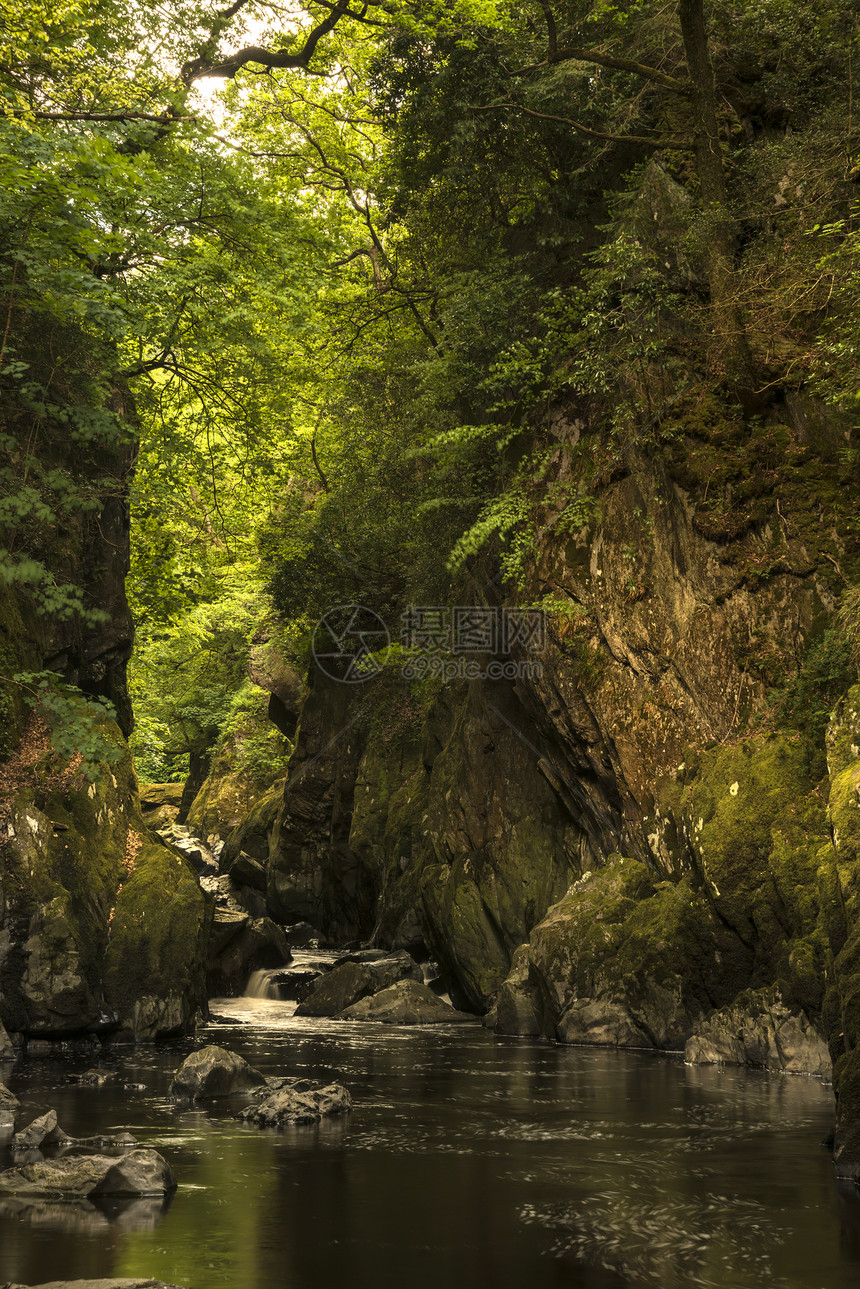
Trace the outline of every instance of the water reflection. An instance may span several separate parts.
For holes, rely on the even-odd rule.
[[[67,1214],[44,1213],[26,1223],[0,1211],[0,1278],[35,1283],[67,1275],[154,1277],[196,1289],[481,1289],[604,1289],[722,1287],[726,1289],[842,1289],[860,1280],[860,1209],[855,1188],[836,1187],[828,1154],[818,1145],[832,1121],[832,1093],[814,1080],[686,1067],[675,1060],[499,1039],[478,1028],[407,1029],[295,1019],[294,1004],[242,999],[220,1001],[207,1041],[222,1042],[269,1073],[343,1079],[355,1099],[353,1114],[277,1133],[235,1122],[242,1101],[180,1111],[166,1099],[168,1079],[189,1045],[115,1055],[122,1081],[145,1084],[143,1092],[59,1086],[70,1064],[33,1061],[16,1076],[13,1089],[33,1114],[53,1104],[67,1132],[130,1131],[170,1159],[181,1185],[169,1210],[148,1217],[97,1212],[89,1225],[69,1226]]]

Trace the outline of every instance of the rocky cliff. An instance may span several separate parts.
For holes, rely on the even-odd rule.
[[[205,1005],[205,953],[211,908],[190,865],[149,830],[140,814],[137,781],[126,740],[132,721],[125,674],[134,630],[124,588],[129,556],[128,486],[136,449],[133,404],[122,385],[100,389],[104,355],[84,334],[44,319],[19,326],[13,377],[6,372],[0,384],[8,456],[1,482],[5,566],[0,592],[0,818],[0,1022],[14,1034],[58,1038],[100,1031],[147,1039],[185,1031]],[[53,675],[66,686],[37,701],[40,678]],[[86,704],[98,697],[112,704],[116,722]]]
[[[851,1011],[855,974],[852,814],[857,808],[856,690],[836,708],[825,745],[827,712],[852,680],[845,647],[830,628],[838,595],[860,573],[860,550],[845,426],[807,398],[794,395],[749,418],[709,396],[671,407],[660,447],[638,444],[607,458],[592,522],[574,530],[565,520],[570,497],[580,495],[583,462],[605,447],[574,408],[554,417],[554,489],[529,566],[528,603],[547,603],[550,630],[540,657],[514,650],[514,661],[538,663],[515,678],[418,685],[386,673],[364,686],[344,685],[313,671],[282,806],[256,843],[267,874],[269,912],[280,921],[310,920],[333,939],[425,948],[442,962],[456,998],[503,1032],[541,1034],[563,1041],[688,1050],[691,1059],[743,1059],[780,1068],[822,1070],[829,1065],[820,1034],[828,1039],[840,1109],[837,1159],[854,1176],[860,1154],[848,1125],[860,1119]],[[477,596],[490,605],[497,588],[479,577]]]

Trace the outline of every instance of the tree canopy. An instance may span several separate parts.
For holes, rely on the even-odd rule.
[[[315,0],[299,6],[240,0],[222,9],[193,0],[146,5],[134,0],[9,0],[0,31],[0,383],[7,413],[0,478],[0,576],[47,614],[87,615],[75,578],[60,578],[49,557],[57,532],[110,493],[132,497],[134,558],[128,586],[138,626],[134,685],[139,760],[148,774],[167,775],[230,724],[255,628],[274,610],[285,647],[300,658],[308,627],[333,602],[357,600],[392,616],[410,601],[439,602],[485,558],[484,578],[515,579],[533,599],[556,592],[527,579],[529,549],[548,523],[577,532],[599,512],[599,481],[637,450],[661,451],[704,383],[752,417],[789,390],[808,386],[852,415],[856,406],[857,238],[856,12],[846,0],[799,9],[785,0],[549,3],[545,0]],[[134,462],[99,473],[117,443],[133,444]],[[56,334],[51,362],[33,362],[35,341]],[[580,412],[596,435],[563,434]],[[561,450],[575,463],[573,479],[559,468]]]

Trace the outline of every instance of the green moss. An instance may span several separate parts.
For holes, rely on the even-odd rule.
[[[137,1002],[147,996],[159,998],[180,995],[189,1015],[205,1004],[205,967],[206,947],[211,919],[211,906],[188,862],[161,845],[145,843],[137,856],[134,869],[120,889],[115,908],[105,968],[105,993],[109,1004],[128,1025],[133,1019]]]
[[[832,780],[829,803],[829,814],[840,863],[854,863],[860,856],[860,761],[847,767]]]
[[[792,804],[807,794],[813,786],[808,749],[799,739],[778,735],[748,738],[735,745],[703,753],[682,798],[685,839],[697,867],[723,917],[750,943],[756,936],[751,911],[757,894],[770,880],[768,862],[773,843],[772,830],[776,822]],[[786,872],[789,860],[783,855],[780,871]]]
[[[826,738],[828,769],[833,777],[857,762],[860,757],[860,685],[854,685],[840,700],[835,707],[828,726]]]

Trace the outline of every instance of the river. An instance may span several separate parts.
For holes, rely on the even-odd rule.
[[[294,1004],[248,998],[212,1001],[213,1021],[194,1043],[216,1042],[239,1052],[266,1073],[341,1079],[356,1102],[349,1117],[278,1133],[239,1125],[234,1101],[194,1110],[177,1108],[165,1097],[171,1074],[194,1042],[107,1051],[100,1062],[143,1090],[112,1084],[100,1090],[65,1083],[68,1073],[87,1069],[93,1059],[28,1059],[8,1080],[24,1105],[21,1124],[53,1105],[65,1130],[75,1136],[125,1129],[164,1154],[176,1171],[180,1187],[164,1213],[142,1202],[120,1212],[47,1210],[23,1220],[0,1215],[0,1279],[35,1284],[60,1277],[149,1276],[195,1289],[628,1289],[717,1286],[721,1289],[854,1289],[860,1280],[860,1203],[854,1187],[836,1185],[828,1151],[820,1144],[832,1125],[832,1092],[816,1080],[742,1070],[686,1067],[679,1059],[498,1038],[478,1025],[408,1028],[294,1018]]]

